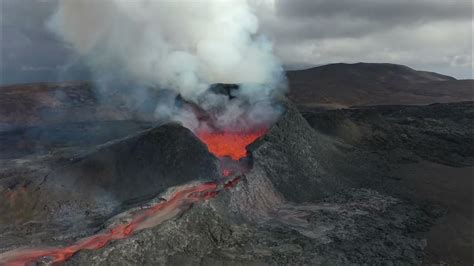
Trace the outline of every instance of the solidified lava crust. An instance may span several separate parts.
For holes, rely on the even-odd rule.
[[[119,225],[92,236],[82,239],[71,245],[66,247],[37,249],[19,249],[0,254],[0,265],[10,266],[27,265],[43,260],[55,264],[63,262],[81,250],[90,250],[99,249],[105,246],[111,241],[125,238],[138,231],[155,226],[179,214],[181,210],[189,208],[193,203],[213,198],[217,196],[220,191],[234,187],[239,181],[241,177],[235,177],[234,179],[230,179],[221,186],[216,182],[209,182],[181,188],[170,197],[167,201],[161,202],[139,213],[135,213],[133,219],[128,223]]]
[[[183,210],[189,208],[193,203],[210,199],[215,197],[223,190],[228,190],[236,186],[241,179],[241,175],[228,180],[222,182],[211,182],[203,183],[191,186],[184,186],[180,188],[166,201],[161,202],[147,209],[140,212],[134,213],[131,221],[127,223],[115,226],[95,235],[82,239],[71,245],[66,247],[58,247],[30,249],[20,249],[9,251],[0,255],[0,265],[11,266],[22,265],[26,265],[40,261],[48,261],[48,263],[57,264],[65,261],[81,250],[93,250],[103,248],[111,241],[125,238],[138,231],[155,226],[169,219],[174,217]],[[197,135],[207,146],[209,151],[222,160],[229,158],[235,162],[247,156],[247,151],[246,147],[264,134],[268,130],[264,129],[261,129],[250,132],[198,132]],[[237,171],[224,167],[221,174],[225,178],[230,176]]]

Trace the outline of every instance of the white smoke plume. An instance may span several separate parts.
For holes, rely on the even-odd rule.
[[[282,69],[277,58],[273,55],[271,43],[258,33],[259,23],[250,0],[80,0],[59,0],[58,9],[48,26],[76,51],[87,59],[88,63],[95,69],[120,68],[127,77],[146,85],[174,90],[184,98],[204,106],[220,104],[229,104],[221,99],[218,103],[211,99],[204,99],[200,96],[214,83],[228,83],[249,84],[239,92],[239,96],[254,102],[267,100],[282,88]],[[220,119],[221,121],[232,120],[230,113],[234,114],[241,112],[239,104],[234,104]],[[249,116],[265,116],[265,111],[272,115],[268,108],[260,106],[256,111],[262,113]],[[166,106],[158,106],[157,112],[172,113]]]

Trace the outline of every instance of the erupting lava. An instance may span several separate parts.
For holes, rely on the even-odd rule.
[[[83,239],[69,246],[60,248],[28,249],[13,250],[0,255],[0,265],[16,266],[17,265],[29,265],[41,260],[50,263],[55,264],[63,262],[81,250],[87,250],[98,249],[103,247],[113,240],[122,239],[132,234],[137,231],[155,226],[177,215],[183,210],[189,208],[193,203],[215,197],[220,191],[228,189],[236,185],[240,181],[240,176],[223,183],[211,182],[198,184],[193,186],[183,187],[170,196],[169,200],[159,203],[150,208],[135,214],[133,218],[129,223],[121,224],[97,234]]]
[[[220,191],[229,189],[235,186],[240,180],[240,176],[232,179],[224,179],[225,181],[203,183],[190,186],[184,186],[178,189],[167,201],[161,202],[147,209],[134,213],[131,221],[125,224],[121,224],[103,231],[95,235],[80,240],[66,247],[35,249],[20,249],[9,251],[0,255],[0,265],[29,265],[39,261],[43,261],[54,265],[63,262],[81,250],[90,250],[102,248],[111,241],[125,238],[137,231],[144,229],[153,227],[165,221],[174,217],[189,207],[194,203],[215,197]],[[222,158],[229,157],[235,162],[247,156],[247,146],[266,133],[267,129],[261,129],[251,132],[237,132],[233,131],[217,132],[213,132],[201,131],[196,134],[208,147],[209,151],[218,157]],[[222,173],[223,177],[227,177],[233,174],[233,170],[224,168]]]
[[[266,133],[267,129],[260,129],[250,132],[237,132],[233,131],[215,132],[201,131],[197,132],[197,137],[208,146],[208,150],[216,156],[219,157],[229,157],[234,160],[238,160],[242,158],[247,156],[247,151],[246,147],[264,134]]]

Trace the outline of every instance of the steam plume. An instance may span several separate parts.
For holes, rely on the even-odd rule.
[[[253,102],[268,100],[279,90],[282,70],[277,58],[273,55],[271,43],[263,37],[258,35],[258,18],[253,14],[252,5],[246,0],[202,0],[198,1],[182,0],[100,0],[59,0],[58,9],[49,24],[50,28],[91,64],[95,69],[120,68],[127,77],[147,85],[174,90],[183,97],[205,107],[229,104],[222,99],[205,99],[201,97],[212,83],[230,83],[249,84],[239,92],[238,98]],[[227,110],[219,121],[232,120]],[[259,112],[269,112],[263,103],[259,108]],[[228,110],[241,108],[239,103],[235,104]],[[166,107],[161,106],[156,110],[165,111]],[[259,115],[252,114],[248,117],[254,117]],[[251,104],[249,109],[256,107]]]

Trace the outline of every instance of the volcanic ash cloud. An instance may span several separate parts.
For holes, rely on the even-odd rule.
[[[110,68],[119,69],[129,78],[155,87],[172,89],[187,99],[194,101],[213,83],[259,84],[253,90],[246,90],[247,98],[263,98],[273,94],[280,86],[282,68],[273,53],[271,43],[263,37],[258,35],[258,18],[254,15],[252,5],[246,0],[202,0],[198,1],[144,0],[59,0],[57,11],[48,26],[76,51],[87,59],[91,66],[98,70]]]

